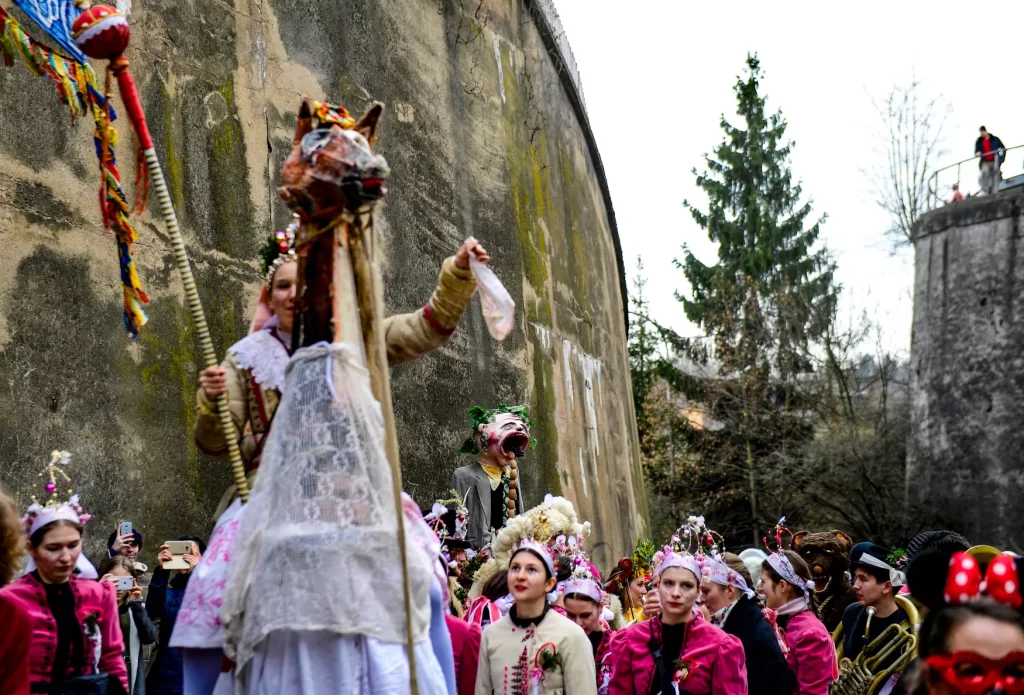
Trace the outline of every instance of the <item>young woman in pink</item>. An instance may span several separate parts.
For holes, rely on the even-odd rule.
[[[674,695],[676,691],[690,695],[747,695],[748,690],[743,648],[739,640],[698,616],[694,608],[700,589],[701,571],[693,556],[668,549],[656,555],[655,577],[660,581],[657,590],[661,608],[660,615],[633,625],[617,633],[612,646],[612,671],[609,695]]]
[[[788,651],[787,662],[796,676],[797,688],[795,695],[828,695],[830,684],[838,678],[836,652],[830,634],[815,612],[814,584],[809,567],[799,554],[790,550],[773,552],[762,564],[760,585],[767,607],[777,612],[777,625],[783,630]]]
[[[28,660],[31,693],[60,694],[73,689],[72,681],[83,679],[107,682],[110,693],[129,692],[115,588],[111,583],[78,578],[73,574],[77,568],[95,577],[95,571],[82,554],[81,541],[84,522],[88,519],[79,505],[77,494],[62,504],[57,500],[55,490],[47,486],[52,498],[44,505],[32,503],[25,518],[30,559],[29,573],[3,590],[27,608],[31,624]],[[66,452],[54,452],[51,467],[66,465],[69,456]]]

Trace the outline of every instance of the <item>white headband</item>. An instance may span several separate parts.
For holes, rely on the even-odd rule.
[[[782,552],[769,554],[767,560],[772,568],[788,583],[802,590],[805,597],[809,596],[809,592],[815,588],[815,584],[813,580],[805,580],[796,573],[788,557]]]
[[[865,552],[858,560],[851,564],[859,564],[868,565],[888,571],[891,583],[895,587],[901,587],[905,584],[906,580],[905,574],[883,561]]]
[[[528,538],[522,540],[516,545],[511,557],[513,557],[519,552],[525,550],[533,551],[542,560],[549,571],[551,577],[555,577],[557,573],[555,569],[554,562],[550,551],[545,545]]]
[[[717,584],[724,586],[732,586],[738,589],[749,598],[754,598],[754,592],[748,585],[742,576],[719,558],[714,557],[707,559],[704,569],[704,577],[709,580]]]
[[[679,553],[674,551],[667,545],[663,551],[655,554],[656,567],[655,570],[655,576],[660,576],[665,570],[672,568],[680,568],[688,570],[694,574],[695,578],[699,581],[702,575],[701,570],[696,559],[688,553]]]
[[[592,579],[573,577],[564,584],[563,595],[578,594],[586,596],[598,604],[602,603],[603,593],[599,584]]]
[[[79,497],[76,493],[64,504],[49,506],[41,506],[35,502],[29,506],[26,515],[22,518],[26,531],[26,536],[30,537],[41,528],[56,521],[68,521],[78,525],[85,525],[91,516],[84,513],[80,505]]]

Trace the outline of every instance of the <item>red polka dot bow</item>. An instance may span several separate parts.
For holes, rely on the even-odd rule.
[[[984,595],[1018,610],[1022,604],[1018,574],[1015,559],[1009,555],[999,554],[990,562],[983,578],[980,565],[976,559],[964,552],[958,552],[951,559],[944,595],[945,601],[950,604],[964,604]]]

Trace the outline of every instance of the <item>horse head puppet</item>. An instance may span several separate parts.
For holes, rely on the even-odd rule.
[[[373,152],[383,106],[375,102],[357,122],[342,106],[304,99],[300,108],[291,151],[283,167],[279,196],[304,222],[328,222],[340,216],[369,212],[387,192],[385,183],[391,171],[386,160]]]

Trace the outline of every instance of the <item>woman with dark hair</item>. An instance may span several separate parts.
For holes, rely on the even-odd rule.
[[[710,557],[703,569],[703,581],[701,589],[712,623],[739,639],[743,646],[747,671],[748,692],[752,695],[790,695],[796,688],[795,678],[788,666],[775,633],[763,616],[760,608],[755,601],[749,571],[743,561],[734,553],[724,553],[719,557]]]
[[[747,695],[747,681],[742,646],[739,640],[699,616],[696,603],[700,590],[701,569],[693,555],[668,548],[654,556],[660,610],[658,615],[620,631],[612,645],[612,671],[609,695],[671,695],[678,692],[693,695]]]
[[[787,662],[795,675],[797,684],[795,692],[801,695],[827,695],[832,682],[839,678],[835,648],[830,634],[816,614],[816,597],[809,567],[799,554],[791,550],[780,550],[771,554],[763,561],[761,571],[761,586],[767,607],[777,612],[777,623],[784,632],[788,651]]]
[[[29,640],[24,638],[32,628],[28,607],[8,592],[0,591],[0,624],[5,628],[0,634],[0,693],[15,695],[29,695]],[[0,488],[0,587],[6,586],[20,567],[25,545],[24,531],[14,501]]]
[[[80,578],[73,573],[83,562],[81,542],[84,524],[90,517],[80,508],[77,494],[61,504],[57,497],[55,477],[58,473],[67,480],[62,470],[71,456],[65,452],[55,452],[45,472],[51,475],[47,488],[50,498],[43,506],[34,501],[25,517],[25,532],[29,539],[30,572],[3,590],[27,606],[31,619],[28,665],[30,670],[30,693],[62,695],[66,692],[128,692],[127,671],[122,657],[123,643],[118,619],[115,592],[111,585]]]
[[[132,588],[128,590],[117,590],[119,620],[124,641],[124,651],[123,655],[129,675],[129,695],[145,695],[145,665],[142,656],[142,646],[153,644],[157,639],[157,631],[147,612],[143,598],[142,588],[137,581],[135,565],[129,557],[122,555],[116,555],[106,559],[99,567],[101,581],[107,581],[116,586],[120,577],[131,578]]]
[[[596,695],[596,678],[591,645],[584,632],[578,625],[551,609],[546,596],[555,588],[557,581],[554,559],[548,547],[530,539],[523,539],[512,553],[507,575],[508,589],[515,602],[508,614],[483,631],[475,695],[534,693],[538,695]]]
[[[162,545],[158,557],[159,567],[154,571],[149,590],[146,609],[152,621],[159,621],[159,646],[147,679],[147,695],[181,695],[183,691],[183,664],[182,649],[168,646],[170,641],[192,571],[199,562],[206,550],[206,545],[201,539],[194,537],[183,537],[177,540],[191,541],[193,552],[182,557],[190,568],[181,570],[166,570],[161,565],[173,558],[166,545]]]
[[[981,695],[998,692],[1019,692],[1024,683],[1024,622],[1019,612],[1009,606],[983,597],[975,602],[943,608],[929,614],[923,623],[918,644],[920,662],[918,675],[910,690],[913,695]]]
[[[564,584],[564,604],[567,617],[572,620],[584,630],[592,646],[595,664],[597,689],[599,695],[608,695],[612,670],[611,647],[614,631],[606,624],[602,624],[602,614],[606,597],[596,569],[582,557],[576,571]]]
[[[508,596],[507,570],[499,570],[484,584],[480,596],[471,600],[466,610],[465,620],[482,628],[501,619],[502,615],[498,601]]]

